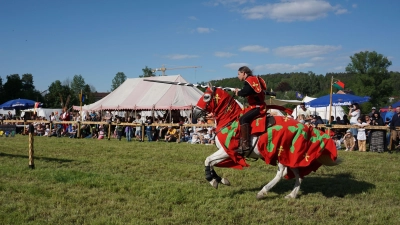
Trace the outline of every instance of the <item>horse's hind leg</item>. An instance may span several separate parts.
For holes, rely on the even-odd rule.
[[[297,195],[299,190],[300,190],[300,187],[303,179],[300,177],[299,173],[299,169],[297,168],[290,168],[293,173],[294,173],[295,177],[295,183],[294,188],[291,193],[284,197],[287,198],[294,198],[292,199],[296,198]]]
[[[261,199],[265,198],[269,190],[277,184],[287,173],[287,167],[279,163],[278,166],[278,170],[276,176],[266,185],[259,191],[256,197],[258,198],[256,199]]]

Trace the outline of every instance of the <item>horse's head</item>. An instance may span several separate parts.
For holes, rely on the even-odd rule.
[[[204,116],[208,113],[213,113],[217,117],[222,116],[223,112],[222,110],[226,110],[224,114],[240,113],[241,109],[240,107],[231,95],[229,95],[226,91],[221,88],[213,87],[210,83],[201,98],[200,98],[193,111],[193,117],[198,118]]]

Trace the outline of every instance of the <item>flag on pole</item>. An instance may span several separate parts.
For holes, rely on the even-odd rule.
[[[296,98],[301,99],[303,99],[303,95],[300,93],[296,91]]]
[[[345,86],[345,84],[339,80],[333,83],[333,87],[334,87],[340,90],[343,90]]]
[[[85,95],[81,93],[79,95],[79,99],[81,103],[85,101]]]

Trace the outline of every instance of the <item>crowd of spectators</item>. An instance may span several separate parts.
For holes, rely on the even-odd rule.
[[[380,113],[375,107],[371,107],[371,112],[367,114],[361,114],[359,105],[355,103],[349,107],[349,114],[342,117],[344,118],[331,116],[330,122],[333,126],[334,124],[343,125],[355,125],[359,128],[341,129],[331,129],[335,133],[332,135],[338,150],[342,149],[346,151],[356,151],[367,152],[367,145],[370,153],[371,152],[383,153],[386,149],[391,153],[393,149],[399,152],[400,148],[399,139],[400,135],[400,131],[396,131],[396,127],[400,127],[400,107],[397,107],[395,111],[393,109],[390,105],[383,119]],[[296,119],[303,124],[312,126],[317,128],[319,124],[326,124],[330,121],[323,121],[320,116],[309,114],[310,113],[301,106]],[[367,126],[386,126],[390,128],[390,133],[380,129],[366,129]]]
[[[82,119],[79,113],[72,113],[65,111],[60,115],[57,113],[51,113],[50,118],[38,117],[34,114],[24,118],[19,118],[9,112],[8,114],[0,115],[0,120],[12,120],[21,119],[25,120],[29,119],[38,121],[33,123],[35,135],[40,136],[77,138],[78,132],[81,138],[90,138],[103,139],[110,136],[119,140],[125,139],[129,142],[133,140],[140,141],[144,140],[148,141],[179,142],[184,142],[194,144],[215,144],[215,137],[216,133],[213,125],[207,126],[206,123],[214,123],[212,115],[208,115],[205,120],[201,118],[196,121],[191,121],[186,117],[179,117],[174,121],[179,121],[179,126],[174,127],[166,124],[170,123],[169,118],[160,116],[154,117],[149,116],[143,117],[139,114],[135,117],[129,116],[125,117],[109,114],[102,116],[97,112],[92,112],[84,114]],[[349,109],[349,114],[344,116],[335,118],[332,116],[330,120],[331,124],[346,125],[357,125],[359,128],[343,129],[331,129],[335,132],[333,136],[338,149],[343,149],[346,151],[366,151],[368,145],[369,152],[374,152],[383,153],[386,149],[399,151],[400,147],[399,142],[400,131],[396,131],[395,127],[400,127],[400,106],[394,110],[390,105],[387,112],[383,118],[374,106],[369,114],[361,114],[358,104],[353,104]],[[311,114],[302,104],[296,119],[303,124],[312,126],[318,128],[318,124],[325,124],[329,121],[323,121],[320,116]],[[29,133],[27,127],[22,124],[17,124],[17,133],[25,134]],[[366,126],[389,126],[390,132],[385,130],[365,129]],[[76,121],[106,122],[102,125],[97,123],[89,124],[82,124],[78,127]],[[72,121],[68,124],[63,124],[51,123],[59,121]],[[197,124],[201,126],[183,126],[186,124]],[[125,123],[133,123],[131,126]],[[142,124],[145,130],[142,132]],[[142,133],[146,136],[142,139]],[[111,130],[110,134],[107,133]]]

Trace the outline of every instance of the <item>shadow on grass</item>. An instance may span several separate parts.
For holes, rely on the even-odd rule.
[[[50,162],[68,163],[76,160],[64,159],[53,158],[45,157],[34,157],[35,160],[40,160]],[[19,155],[15,154],[1,153],[0,151],[0,157],[4,157],[19,158],[24,158],[28,159],[29,158],[28,155]]]
[[[359,181],[353,178],[353,176],[349,173],[340,173],[342,174],[331,175],[327,175],[316,177],[305,177],[302,183],[301,188],[301,192],[298,197],[304,196],[310,194],[320,193],[328,198],[334,197],[338,197],[342,198],[347,195],[351,195],[360,194],[376,187],[374,184],[363,181]],[[288,194],[292,191],[294,184],[294,180],[282,180],[274,187],[269,191],[280,195],[284,195]],[[229,194],[231,196],[243,194],[246,192],[256,192],[260,191],[263,186],[255,188],[243,189],[235,191]]]

